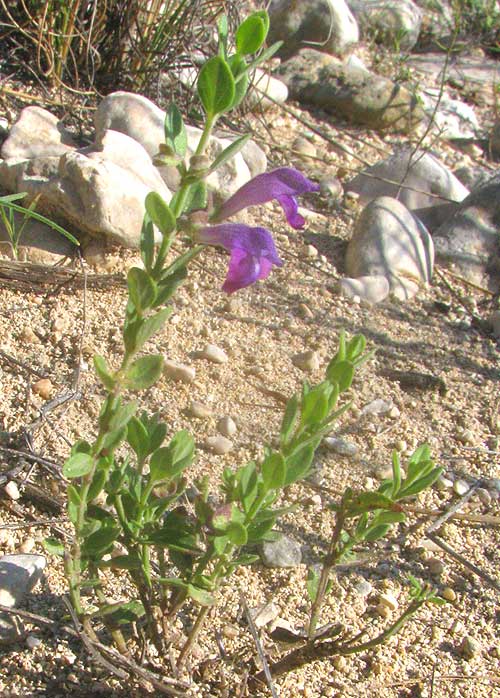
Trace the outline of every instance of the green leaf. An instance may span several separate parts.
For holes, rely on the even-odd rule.
[[[149,437],[148,432],[141,420],[136,417],[132,417],[127,426],[127,441],[136,454],[139,461],[141,461],[145,459],[148,453],[149,443]]]
[[[126,438],[126,434],[127,432],[126,427],[122,427],[109,431],[107,431],[103,438],[101,446],[102,449],[111,452]]]
[[[243,507],[244,511],[248,513],[257,495],[258,486],[258,481],[255,462],[249,462],[248,464],[239,470],[237,474],[238,476],[238,497]]]
[[[351,500],[347,500],[347,506],[346,517],[358,516],[359,514],[380,509],[392,510],[394,507],[394,503],[391,499],[380,492],[364,492],[354,496]]]
[[[308,573],[306,585],[308,596],[313,604],[316,600],[319,584],[320,576],[318,570],[313,567],[308,568]]]
[[[221,556],[225,553],[227,546],[230,542],[228,537],[225,535],[218,535],[213,538],[213,542],[214,550],[216,554]]]
[[[365,534],[364,539],[367,542],[372,542],[381,538],[384,537],[390,528],[390,524],[386,524],[382,525],[376,526],[372,528],[369,528]]]
[[[121,625],[135,622],[146,614],[142,602],[135,600],[124,603],[117,603],[105,605],[99,608],[95,615],[99,617],[102,616],[106,616],[114,625]]]
[[[243,21],[236,30],[235,40],[238,53],[246,55],[256,53],[262,46],[269,30],[269,18],[266,11],[257,11],[252,14]]]
[[[85,538],[82,549],[85,554],[91,557],[98,556],[110,551],[114,542],[120,534],[120,529],[114,525],[107,526],[104,526],[94,533]]]
[[[108,391],[112,391],[114,389],[116,382],[114,378],[111,373],[110,373],[105,360],[101,355],[95,355],[93,359],[94,363],[94,367],[97,375],[105,387]]]
[[[401,476],[400,457],[398,451],[394,450],[392,454],[392,482],[391,497],[395,498],[398,493],[400,489],[401,483]]]
[[[65,550],[63,543],[59,540],[53,537],[48,537],[43,540],[43,546],[48,553],[63,558]]]
[[[154,248],[155,244],[154,239],[154,230],[153,223],[147,212],[144,217],[142,227],[141,229],[140,244],[141,259],[147,272],[151,272],[154,262]]]
[[[154,281],[147,272],[137,267],[132,267],[129,271],[127,277],[127,281],[130,299],[138,313],[152,306],[157,294],[157,289]]]
[[[147,389],[157,382],[161,374],[163,365],[163,357],[160,355],[148,355],[139,358],[134,361],[128,369],[125,375],[124,387],[130,390],[137,391]]]
[[[247,529],[242,523],[231,521],[225,530],[225,534],[231,543],[236,546],[242,546],[246,544],[248,540],[248,536]]]
[[[278,41],[273,44],[269,47],[260,53],[259,56],[248,65],[248,70],[250,71],[268,60],[280,49],[284,42],[282,41]]]
[[[304,445],[300,444],[292,453],[286,456],[286,476],[284,486],[286,486],[306,477],[311,467],[317,446],[318,446],[321,439],[321,437],[312,443]]]
[[[187,584],[187,594],[190,598],[198,603],[203,606],[211,606],[215,604],[215,599],[213,595],[203,589],[201,589],[191,584]]]
[[[158,307],[165,304],[170,299],[177,289],[184,281],[187,277],[187,268],[182,267],[167,275],[165,275],[158,283],[158,294],[153,307]]]
[[[95,472],[92,482],[87,495],[87,501],[90,502],[98,496],[103,489],[107,478],[107,474],[105,470],[101,469]]]
[[[138,352],[148,340],[161,330],[173,309],[168,307],[161,310],[153,315],[127,323],[124,332],[124,339],[125,347],[128,352]]]
[[[66,478],[70,479],[83,476],[89,473],[92,469],[94,464],[94,460],[92,456],[84,453],[78,453],[71,456],[65,463],[63,467],[63,474]]]
[[[181,430],[175,434],[168,446],[160,448],[152,454],[150,465],[150,481],[156,483],[165,480],[173,479],[182,473],[185,468],[191,464],[194,456],[195,445],[192,436],[185,430]]]
[[[346,391],[351,385],[354,375],[354,365],[349,361],[340,361],[332,360],[327,368],[326,375],[327,379],[332,383],[337,383],[339,387],[339,391],[342,392]]]
[[[235,82],[230,68],[225,59],[220,56],[214,56],[207,61],[202,68],[198,77],[197,88],[200,99],[207,114],[208,118],[212,119],[230,108],[233,103],[235,95]]]
[[[439,467],[435,467],[429,473],[415,481],[410,486],[405,486],[405,482],[398,494],[398,499],[413,496],[419,493],[433,484],[440,476],[443,472],[443,468]]]
[[[165,237],[170,235],[176,228],[176,219],[172,211],[168,205],[157,192],[152,191],[147,194],[145,201],[145,208],[152,221]]]
[[[114,413],[109,421],[109,430],[117,430],[125,427],[136,412],[138,408],[136,400],[119,406],[117,410]]]
[[[99,568],[105,568],[124,569],[129,570],[136,569],[140,569],[141,565],[140,559],[135,555],[117,555],[119,556],[113,557],[109,560],[101,561],[99,563]]]
[[[204,180],[200,180],[189,187],[186,198],[184,202],[183,213],[187,213],[198,210],[205,209],[208,203],[208,192],[206,183]],[[213,170],[210,169],[209,172]]]
[[[355,364],[364,352],[366,348],[366,338],[362,335],[355,335],[348,343],[346,347],[346,359],[351,362]]]
[[[261,470],[263,479],[264,490],[267,491],[274,489],[278,489],[282,488],[285,481],[286,473],[286,462],[282,455],[278,453],[273,453],[266,457],[261,466]]]
[[[235,81],[235,94],[233,102],[231,106],[232,109],[238,106],[244,99],[248,90],[249,80],[246,61],[242,56],[236,54],[227,60]]]
[[[212,172],[216,170],[222,165],[234,157],[237,153],[241,151],[251,137],[251,134],[247,134],[240,137],[235,140],[220,153],[210,165],[209,172]]]
[[[297,395],[293,395],[288,401],[286,407],[283,418],[280,431],[281,444],[284,446],[288,444],[292,437],[299,413],[299,399]]]
[[[311,389],[303,398],[301,410],[301,423],[305,426],[309,427],[321,424],[327,416],[329,412],[329,399],[333,389],[332,385],[326,381]]]
[[[217,24],[218,37],[219,43],[219,53],[222,57],[226,57],[226,51],[228,35],[228,23],[226,15],[222,15],[219,20]]]
[[[165,142],[170,145],[176,154],[182,158],[186,155],[188,142],[186,131],[182,115],[176,104],[172,101],[167,110],[164,124],[165,138]]]

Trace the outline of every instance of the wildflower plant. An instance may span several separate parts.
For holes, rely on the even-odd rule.
[[[209,245],[219,245],[230,252],[229,270],[222,289],[230,294],[268,276],[274,266],[283,265],[268,229],[226,221],[244,208],[275,199],[282,205],[289,224],[299,229],[304,222],[297,210],[297,196],[319,188],[296,170],[284,167],[255,177],[215,210],[207,210],[205,177],[243,147],[249,136],[240,137],[211,163],[204,154],[217,119],[242,101],[249,83],[248,73],[277,49],[277,44],[263,51],[269,23],[267,13],[259,10],[245,19],[237,29],[233,45],[229,40],[225,20],[219,22],[218,54],[207,61],[200,71],[197,86],[206,120],[197,149],[186,166],[187,139],[182,116],[174,104],[166,111],[165,138],[156,160],[176,166],[181,176],[180,188],[168,204],[154,192],[148,195],[140,245],[143,267],[132,267],[127,274],[128,296],[123,327],[123,355],[119,369],[113,371],[102,356],[94,357],[95,370],[106,392],[93,442],[77,441],[62,469],[68,481],[67,512],[74,529],[74,541],[65,549],[53,538],[46,542],[48,549],[63,556],[73,609],[91,639],[104,625],[119,651],[128,656],[143,652],[166,656],[170,624],[187,604],[196,617],[176,662],[182,667],[211,607],[216,603],[229,577],[240,566],[256,563],[255,545],[276,538],[275,523],[291,509],[278,504],[284,489],[309,475],[318,445],[350,405],[345,399],[357,370],[370,356],[363,336],[341,337],[338,351],[327,366],[323,380],[317,385],[306,384],[287,402],[277,445],[265,446],[262,458],[224,471],[218,491],[210,491],[208,479],[196,481],[197,493],[189,511],[184,504],[189,470],[195,456],[195,440],[185,429],[170,436],[167,425],[139,408],[133,394],[151,387],[160,377],[163,357],[142,352],[146,344],[163,326],[172,311],[168,303],[186,277],[189,263]],[[402,475],[398,457],[394,457],[393,476],[375,492],[354,492],[347,488],[332,509],[336,521],[330,547],[319,571],[312,569],[306,583],[311,602],[307,634],[299,637],[313,658],[319,643],[335,652],[353,653],[357,645],[339,632],[331,646],[332,631],[319,627],[322,607],[331,586],[331,570],[357,546],[384,536],[391,526],[405,519],[404,502],[435,481],[440,473],[424,445],[410,459],[406,476]],[[105,571],[112,569],[126,574],[134,593],[125,603],[108,602]],[[179,231],[192,240],[187,252],[171,260],[169,251]],[[403,620],[434,595],[428,590],[419,587]],[[132,623],[140,630],[140,642],[127,632]],[[161,243],[155,247],[155,226],[161,233]],[[82,592],[91,589],[91,604]]]

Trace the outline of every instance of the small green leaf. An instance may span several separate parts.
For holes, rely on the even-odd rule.
[[[108,423],[109,430],[117,430],[125,427],[136,412],[138,408],[136,400],[119,406],[112,416]]]
[[[346,391],[351,385],[354,375],[354,365],[349,361],[340,361],[332,360],[327,368],[326,375],[327,379],[332,383],[337,383],[339,387],[339,391],[342,392]]]
[[[109,431],[107,431],[103,438],[101,445],[102,450],[107,450],[110,454],[126,437],[127,432],[126,427],[122,427]]]
[[[226,15],[222,15],[219,20],[217,24],[218,37],[219,43],[219,53],[222,57],[226,57],[226,52],[228,33],[228,23]]]
[[[212,172],[216,170],[222,165],[234,157],[237,153],[241,151],[251,137],[251,134],[247,134],[240,137],[235,140],[220,153],[210,165],[209,172]]]
[[[139,313],[152,306],[157,294],[156,284],[147,272],[137,267],[132,267],[129,271],[127,277],[127,281],[130,299],[136,309]]]
[[[347,507],[346,516],[348,517],[357,516],[363,513],[380,509],[392,510],[394,507],[394,503],[391,499],[380,492],[364,492],[352,497],[352,499],[347,501]]]
[[[366,348],[366,338],[362,335],[355,335],[348,343],[346,347],[346,359],[351,362],[355,364],[359,359],[365,350]]]
[[[141,229],[140,244],[141,259],[147,272],[151,272],[154,262],[154,248],[155,244],[154,239],[154,229],[153,224],[147,212],[144,217],[142,227]]]
[[[286,486],[306,477],[311,467],[316,449],[319,444],[321,436],[312,443],[304,445],[300,445],[290,454],[286,456],[286,476],[284,486]]]
[[[63,474],[66,478],[70,479],[83,476],[89,473],[92,469],[95,461],[91,455],[83,453],[77,453],[69,458],[65,463],[63,467]]]
[[[111,373],[110,373],[105,360],[102,356],[95,355],[93,359],[94,363],[94,367],[97,375],[107,390],[111,391],[114,389],[116,382],[114,378]]]
[[[200,72],[198,79],[197,88],[199,96],[208,117],[212,119],[230,108],[233,103],[235,95],[235,82],[230,68],[225,59],[220,56],[214,56],[205,63]]]
[[[211,606],[215,604],[215,599],[213,595],[206,591],[195,586],[191,584],[187,584],[187,594],[190,598],[198,603],[203,606]]]
[[[182,473],[185,468],[190,465],[193,459],[195,446],[192,436],[185,430],[181,430],[174,435],[168,446],[160,448],[152,454],[150,465],[150,481],[156,483],[165,480],[173,479]]]
[[[430,486],[440,477],[443,472],[443,468],[439,467],[435,467],[429,473],[415,481],[410,486],[405,486],[405,482],[398,494],[398,499],[406,497],[414,496]]]
[[[157,192],[152,191],[147,194],[145,201],[145,208],[152,221],[165,237],[167,236],[175,230],[176,226],[176,220],[172,211],[168,205]]]
[[[261,466],[261,470],[263,479],[264,491],[282,488],[285,481],[286,473],[286,462],[282,455],[278,453],[273,453],[266,457]]]
[[[182,115],[176,104],[172,101],[167,110],[164,124],[165,138],[165,142],[170,145],[176,154],[182,158],[186,155],[188,142],[186,131]]]
[[[99,567],[103,568],[124,569],[129,570],[136,569],[140,569],[141,565],[141,561],[137,556],[131,555],[117,555],[119,556],[113,557],[109,560],[101,561],[99,563]]]
[[[93,478],[92,482],[87,495],[87,501],[90,502],[96,498],[100,493],[103,489],[107,478],[107,474],[106,471],[101,469],[96,471]]]
[[[278,41],[273,44],[269,47],[261,52],[257,58],[251,62],[248,66],[248,70],[250,71],[257,67],[268,60],[280,49],[284,42],[282,41]]]
[[[235,93],[233,102],[231,108],[233,109],[241,103],[245,97],[248,89],[249,79],[246,61],[242,56],[236,54],[227,60],[235,81]]]
[[[59,540],[53,537],[48,537],[43,540],[43,546],[48,553],[60,557],[64,557],[65,549],[63,543]]]
[[[178,269],[162,277],[162,278],[158,283],[158,294],[153,307],[158,307],[165,304],[170,299],[177,289],[184,281],[187,277],[187,270],[184,266]]]
[[[269,28],[269,18],[266,11],[257,11],[252,14],[243,21],[236,30],[235,40],[237,52],[244,55],[256,53],[262,46],[266,38]]]
[[[295,428],[299,412],[299,400],[297,395],[293,395],[288,401],[283,418],[280,431],[281,443],[283,445],[287,445],[291,439]]]
[[[136,454],[139,461],[144,460],[148,454],[149,442],[149,437],[148,432],[141,420],[136,417],[132,417],[127,426],[127,441]]]
[[[132,352],[138,352],[150,338],[154,336],[164,325],[166,321],[171,314],[172,308],[167,307],[148,317],[136,320],[127,324],[124,330],[124,341],[127,351]]]
[[[184,202],[183,213],[205,209],[208,203],[208,192],[206,182],[201,180],[196,182],[189,187],[187,195]]]
[[[108,604],[99,608],[95,615],[99,617],[102,616],[106,616],[114,625],[122,625],[135,622],[146,614],[142,603],[138,600],[134,600],[129,602],[123,603]]]
[[[391,497],[395,498],[398,493],[400,489],[401,483],[401,476],[400,457],[398,451],[394,450],[392,454],[392,476],[393,474],[392,483]]]
[[[333,389],[332,385],[327,380],[311,389],[303,399],[301,409],[301,421],[302,425],[309,427],[320,425],[327,416],[329,411],[329,399]]]
[[[221,556],[225,553],[227,546],[230,542],[228,537],[225,535],[218,535],[213,538],[213,542],[214,550],[216,554]]]
[[[390,524],[383,524],[385,525],[376,526],[372,528],[369,528],[365,534],[364,539],[367,542],[373,542],[385,536],[390,528]]]
[[[156,383],[161,374],[163,365],[163,357],[160,355],[149,355],[138,358],[134,361],[128,369],[125,375],[124,387],[130,390],[135,391],[147,389]]]
[[[311,566],[308,570],[307,582],[306,583],[307,592],[312,603],[316,601],[320,577],[317,569]]]
[[[248,536],[247,529],[243,524],[237,522],[231,521],[225,530],[225,534],[231,543],[236,546],[242,546],[246,544],[248,540]]]

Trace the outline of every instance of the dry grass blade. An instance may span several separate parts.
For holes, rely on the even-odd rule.
[[[243,593],[240,593],[240,600],[243,607],[250,631],[255,644],[263,667],[262,672],[273,697],[274,698],[278,698],[278,695],[276,691],[265,653],[260,640],[257,629],[254,623],[247,603]]]

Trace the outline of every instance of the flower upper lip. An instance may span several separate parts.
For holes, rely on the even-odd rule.
[[[262,204],[275,199],[280,203],[283,208],[289,224],[296,229],[304,226],[304,219],[298,212],[298,207],[296,196],[319,190],[319,185],[312,182],[298,171],[292,168],[284,167],[258,175],[244,185],[226,201],[221,206],[212,219],[216,222],[229,218],[241,210],[250,206]]]

